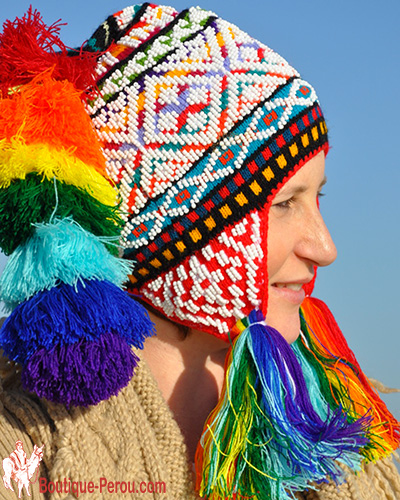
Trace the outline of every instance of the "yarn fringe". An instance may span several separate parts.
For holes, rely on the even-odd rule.
[[[131,298],[128,293],[121,290],[116,286],[106,281],[84,280],[77,283],[75,287],[66,284],[62,284],[49,290],[38,293],[29,300],[17,306],[11,314],[5,321],[0,332],[0,343],[6,355],[11,359],[25,365],[38,349],[45,348],[48,352],[57,345],[63,346],[73,344],[83,339],[90,341],[96,340],[105,333],[119,334],[128,345],[142,350],[145,337],[153,335],[153,324],[149,319],[147,311],[138,303]]]
[[[22,137],[16,136],[10,141],[4,139],[0,141],[0,188],[8,188],[13,180],[20,179],[25,179],[28,174],[35,173],[49,180],[55,179],[76,186],[86,191],[101,203],[107,205],[115,205],[117,200],[116,192],[106,179],[91,166],[87,165],[74,155],[72,151],[54,149],[44,144],[26,144]]]
[[[25,16],[12,22],[7,21],[0,37],[0,57],[2,68],[0,79],[0,191],[0,243],[11,256],[0,284],[2,296],[9,308],[15,308],[0,330],[0,345],[10,359],[22,364],[23,386],[50,400],[68,405],[90,405],[116,394],[131,378],[137,359],[131,352],[131,347],[142,348],[145,337],[153,333],[153,326],[144,308],[134,301],[120,288],[131,268],[128,263],[116,259],[108,253],[105,245],[115,253],[122,224],[117,193],[108,177],[101,145],[85,107],[87,99],[95,95],[94,83],[98,53],[68,50],[58,37],[60,24],[45,25],[40,14],[30,8]]]
[[[118,335],[106,332],[97,339],[88,342],[81,340],[71,345],[58,345],[48,351],[42,347],[31,357],[22,374],[22,382],[24,389],[35,393],[39,396],[68,407],[72,405],[84,407],[95,404],[116,394],[129,383],[139,359],[132,351],[127,343]]]
[[[319,376],[327,388],[323,391],[330,396],[330,405],[340,405],[352,418],[356,418],[367,413],[371,414],[370,433],[370,444],[361,450],[367,462],[383,458],[391,453],[400,446],[400,423],[395,419],[370,383],[360,367],[355,357],[328,307],[320,300],[313,298],[308,298],[302,304],[301,311],[303,336],[298,342],[299,349],[312,361],[313,365],[319,367]]]
[[[51,223],[35,223],[36,230],[33,237],[24,245],[18,248],[9,258],[0,280],[0,298],[8,309],[12,310],[19,304],[41,291],[55,287],[60,283],[68,284],[76,288],[78,282],[86,280],[108,281],[121,288],[132,268],[134,263],[111,256],[103,244],[109,242],[109,238],[96,237],[78,225],[70,217],[62,220],[56,219]]]
[[[325,481],[329,478],[337,482],[343,480],[343,471],[339,464],[344,464],[355,470],[360,470],[362,457],[358,451],[368,443],[366,431],[370,419],[368,415],[358,419],[349,418],[340,406],[333,409],[329,407],[313,370],[303,370],[292,348],[276,330],[266,325],[261,312],[253,310],[248,319],[238,323],[237,327],[241,334],[237,336],[227,357],[225,368],[226,378],[219,404],[207,420],[204,432],[196,453],[197,487],[200,495],[210,499],[243,498],[282,500],[293,498],[296,491],[312,487],[311,483]],[[313,402],[308,395],[307,385],[313,387]],[[307,382],[303,373],[309,378]]]
[[[25,145],[46,144],[50,149],[71,152],[80,162],[96,169],[102,176],[106,177],[105,159],[100,147],[99,140],[94,129],[90,118],[82,102],[81,97],[82,92],[76,89],[73,84],[67,81],[56,81],[53,76],[54,68],[51,68],[38,76],[5,99],[0,99],[0,138],[10,141],[16,137],[23,137]]]
[[[71,216],[81,227],[97,236],[115,238],[119,237],[123,222],[118,211],[118,206],[104,205],[95,198],[81,188],[62,182],[44,179],[36,174],[32,173],[26,176],[25,180],[14,180],[7,189],[0,189],[0,246],[5,254],[9,255],[20,245],[25,243],[34,233],[35,229],[34,224],[42,222],[48,222],[53,214],[62,219]],[[114,245],[107,245],[108,250],[115,255],[119,252]]]
[[[138,360],[137,356],[131,352],[132,346],[141,350],[145,338],[153,333],[153,326],[145,309],[127,294],[109,282],[85,281],[77,284],[75,288],[69,285],[63,284],[40,293],[18,306],[6,320],[0,331],[0,343],[6,355],[11,359],[22,364],[22,380],[24,388],[52,401],[70,406],[86,406],[95,404],[117,393],[128,384]]]
[[[0,89],[5,97],[10,90],[17,86],[24,85],[32,80],[32,78],[49,68],[53,68],[53,77],[58,80],[68,80],[73,83],[76,88],[84,90],[91,87],[94,82],[96,59],[96,54],[91,54],[84,51],[72,51],[73,57],[59,37],[60,28],[63,24],[58,21],[50,26],[45,24],[39,12],[30,7],[27,13],[21,18],[16,18],[13,22],[8,20],[3,25],[3,31],[0,35],[0,59],[2,63],[2,68],[0,76]]]

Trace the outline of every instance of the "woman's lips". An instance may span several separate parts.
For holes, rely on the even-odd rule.
[[[276,283],[271,285],[270,289],[276,298],[280,297],[280,298],[285,300],[296,305],[301,305],[305,297],[305,292],[303,288],[303,283]]]

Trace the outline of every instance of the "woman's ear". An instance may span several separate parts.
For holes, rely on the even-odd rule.
[[[6,319],[6,317],[2,317],[1,319],[0,317],[0,328],[1,328],[3,324]]]

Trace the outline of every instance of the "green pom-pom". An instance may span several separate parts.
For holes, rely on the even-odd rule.
[[[115,237],[117,243],[123,222],[118,214],[119,207],[104,205],[90,195],[84,190],[72,185],[57,181],[56,184],[35,174],[28,174],[24,180],[14,180],[7,189],[0,190],[0,246],[5,254],[9,255],[20,245],[33,235],[35,223],[48,222],[53,214],[60,219],[71,217],[86,230],[97,236]],[[115,245],[109,245],[108,250],[115,255],[118,251]]]

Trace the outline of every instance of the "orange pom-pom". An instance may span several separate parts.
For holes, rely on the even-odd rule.
[[[18,136],[22,138],[26,144],[44,144],[59,150],[67,150],[86,164],[93,167],[103,176],[107,176],[105,169],[105,159],[102,152],[100,143],[89,116],[86,111],[81,99],[81,92],[76,89],[73,84],[67,81],[54,81],[51,69],[31,80],[32,82],[20,88],[18,92],[10,94],[8,98],[0,100],[0,138],[10,141],[13,137]]]

